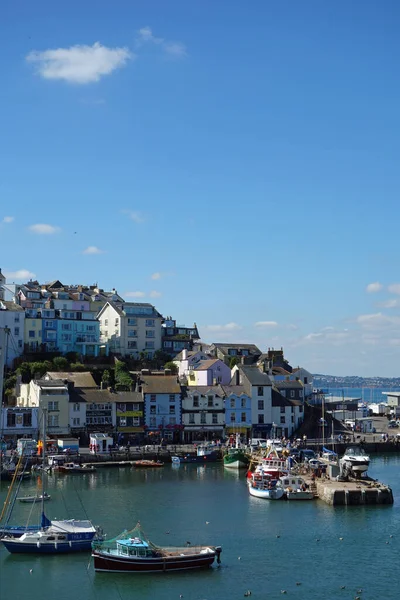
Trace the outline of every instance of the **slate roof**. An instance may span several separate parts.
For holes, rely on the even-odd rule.
[[[276,381],[274,382],[274,386],[278,389],[303,389],[303,384],[299,381],[294,380],[296,381]]]
[[[179,361],[183,360],[183,351],[181,351],[175,356],[173,360],[175,361]],[[191,355],[192,356],[198,352],[200,351],[189,351],[188,349],[187,354],[188,359]]]
[[[69,398],[69,402],[103,403],[117,402],[121,401],[119,394],[115,393],[112,393],[108,390],[96,389],[92,388],[74,388],[70,393]]]
[[[225,396],[234,395],[239,396],[244,394],[244,395],[248,396],[248,395],[244,387],[239,385],[223,385],[221,386],[225,394]]]
[[[258,386],[263,386],[272,385],[271,380],[267,374],[261,371],[257,366],[243,365],[238,365],[239,369],[243,375],[248,380],[251,385]]]
[[[195,370],[207,370],[212,367],[215,363],[219,362],[223,364],[221,360],[219,359],[211,359],[209,360],[202,361],[198,364],[200,365],[196,367]]]
[[[50,378],[52,380],[58,379],[67,380],[74,383],[75,386],[81,388],[99,388],[90,372],[47,372],[45,376]]]
[[[117,392],[118,399],[116,400],[125,403],[130,403],[128,402],[137,403],[144,402],[144,400],[143,396],[141,392],[133,391],[120,391],[122,392]]]
[[[290,400],[285,397],[276,390],[273,386],[272,391],[272,405],[273,407],[288,406],[292,406],[294,405],[293,401]]]
[[[177,380],[176,374],[175,376],[164,375],[154,376],[150,375],[142,375],[141,380],[143,383],[142,389],[144,393],[157,394],[181,394],[181,388]]]
[[[239,344],[219,343],[212,343],[212,347],[218,348],[222,352],[228,355],[228,349],[244,350],[248,350],[251,355],[257,355],[257,356],[261,355],[261,351],[256,345],[252,344]]]
[[[34,381],[39,387],[44,388],[64,387],[64,389],[68,385],[61,379],[48,380],[42,379],[36,379],[38,380],[34,380]]]
[[[216,385],[218,386],[188,386],[186,389],[187,392],[191,392],[195,394],[199,394],[200,395],[205,396],[211,393],[220,397],[224,397],[225,396],[223,387],[220,385]]]
[[[0,308],[1,310],[1,305],[4,305],[7,311],[8,310],[18,312],[22,312],[25,310],[21,306],[11,301],[1,300],[0,301]]]

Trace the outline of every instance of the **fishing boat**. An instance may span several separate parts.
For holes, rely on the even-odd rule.
[[[82,474],[95,472],[97,470],[91,465],[82,465],[75,463],[64,463],[63,465],[59,465],[58,470],[58,472],[63,473]]]
[[[271,475],[258,473],[254,472],[248,482],[248,488],[250,495],[258,498],[272,500],[277,500],[282,499],[284,495],[284,491],[281,487],[277,485],[278,481],[270,476]]]
[[[188,543],[181,547],[163,547],[155,545],[146,538],[139,524],[132,530],[125,532],[113,539],[100,542],[93,542],[92,547],[92,556],[94,560],[94,569],[98,572],[122,572],[141,573],[174,571],[198,569],[210,567],[216,559],[220,564],[221,546],[193,546]]]
[[[354,476],[359,477],[368,470],[368,467],[370,462],[370,458],[363,449],[357,446],[351,446],[346,448],[345,452],[343,456],[340,460],[340,465],[343,471]]]
[[[142,459],[144,460],[139,460],[135,461],[132,463],[134,467],[139,468],[159,468],[164,466],[164,463],[160,461],[150,460]]]
[[[287,500],[311,500],[315,498],[314,493],[310,490],[302,477],[296,476],[290,474],[280,477],[277,485],[282,489]]]
[[[228,450],[228,452],[224,456],[224,467],[234,469],[247,468],[249,464],[249,458],[246,452],[239,448],[233,448]]]
[[[102,539],[103,534],[100,528],[96,527],[88,520],[49,520],[44,513],[45,491],[45,476],[42,476],[41,509],[41,519],[40,528],[26,527],[25,531],[21,534],[22,527],[4,529],[0,540],[10,553],[23,553],[52,554],[67,553],[90,550],[93,539]],[[43,439],[46,439],[46,429],[47,411],[43,409]],[[45,465],[45,447],[42,454],[43,467]]]
[[[260,474],[269,475],[276,479],[288,473],[288,460],[286,457],[280,456],[274,447],[271,447],[266,456],[257,460],[259,461],[251,466],[247,474],[248,479],[252,477],[253,472]]]
[[[43,501],[49,501],[51,498],[51,496],[45,492],[43,493],[45,494],[40,494],[32,496],[27,496],[19,497],[16,499],[20,502],[25,503],[31,503]]]
[[[196,454],[189,454],[189,453],[178,456],[172,456],[171,459],[174,464],[187,463],[194,463],[215,462],[219,459],[219,454],[215,447],[210,445],[199,445],[196,449]]]

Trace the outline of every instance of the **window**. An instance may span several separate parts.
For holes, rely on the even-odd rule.
[[[128,330],[128,337],[137,337],[137,330]]]
[[[218,424],[218,414],[216,413],[212,413],[212,424]]]
[[[202,412],[201,415],[200,423],[202,424],[206,424],[206,413],[204,412]]]
[[[293,398],[295,397],[295,392],[294,390],[290,390],[290,397]]]
[[[194,424],[195,422],[194,413],[189,413],[189,424]]]
[[[145,346],[147,350],[148,349],[154,349],[155,347],[155,342],[146,342]]]
[[[137,324],[137,319],[135,318],[128,318],[127,324],[129,325],[127,326],[136,326]]]
[[[73,411],[76,412],[80,411],[80,404],[78,403],[74,403],[73,407]]]
[[[14,320],[15,323],[19,323],[20,320],[19,315],[15,315]]]
[[[155,416],[151,416],[149,420],[149,423],[151,427],[155,427],[156,425],[156,418]]]
[[[155,331],[153,330],[146,330],[146,338],[154,338],[155,336]]]
[[[285,424],[285,417],[284,415],[280,417],[280,422],[281,424]]]
[[[108,319],[105,319],[104,322],[104,326],[108,326]]]
[[[172,341],[164,341],[164,344],[163,344],[165,348],[171,348],[172,346]]]
[[[95,326],[93,325],[87,325],[86,328],[87,331],[95,331]]]
[[[264,424],[264,414],[259,414],[258,417],[258,424]]]
[[[119,319],[117,318],[115,318],[115,326],[117,327],[119,324]]]
[[[132,422],[133,426],[139,426],[140,424],[140,417],[132,417]]]
[[[64,341],[72,341],[72,334],[62,334],[61,336],[61,340]]]
[[[175,405],[170,405],[169,408],[169,414],[175,414]]]
[[[133,403],[132,405],[132,409],[133,411],[137,411],[140,410],[139,403]]]
[[[72,327],[72,325],[70,324],[62,324],[62,330],[65,331],[70,331]]]
[[[14,427],[16,423],[16,416],[13,412],[7,411],[7,427]]]
[[[231,423],[235,423],[236,421],[236,417],[235,413],[232,412],[230,416],[230,419]]]
[[[31,427],[32,425],[32,414],[30,413],[24,413],[23,416],[23,426],[26,427]]]
[[[80,424],[80,418],[73,418],[73,426],[79,426]]]
[[[176,417],[170,417],[169,420],[169,424],[171,425],[175,425],[176,423]]]
[[[155,325],[155,320],[153,319],[146,319],[145,326],[148,327],[154,327]]]
[[[156,406],[150,406],[150,414],[156,414]]]
[[[213,396],[208,396],[208,407],[212,407],[213,405]]]
[[[280,408],[280,413],[285,413],[285,408],[286,407],[282,406]]]
[[[303,413],[303,406],[299,406],[299,413]]]
[[[304,384],[308,384],[308,377],[304,377]]]
[[[235,349],[228,349],[228,354],[229,356],[233,356],[237,355],[237,350]]]
[[[119,417],[119,426],[122,427],[126,427],[127,421],[126,417]]]
[[[18,348],[22,348],[23,344],[23,342],[20,338],[20,340],[18,340]]]
[[[242,424],[244,422],[246,422],[246,414],[247,413],[243,412],[241,414],[241,420]]]
[[[137,342],[135,341],[128,341],[127,344],[127,348],[130,349],[136,349],[137,347]]]
[[[291,422],[293,425],[294,421],[294,415],[291,415]]]
[[[171,402],[175,402],[175,394],[170,394],[169,397],[169,401]]]
[[[58,411],[59,409],[59,402],[57,401],[49,401],[48,404],[48,410],[51,411]]]
[[[264,401],[262,400],[258,400],[258,410],[264,410]]]
[[[235,399],[230,399],[230,408],[235,408]]]
[[[264,394],[264,388],[261,386],[259,386],[257,391],[257,395],[259,396],[263,396]]]
[[[19,331],[20,331],[19,327],[15,327],[14,330],[14,334],[15,336],[19,336]]]
[[[199,407],[199,398],[198,396],[194,396],[193,399],[193,406],[195,407]]]
[[[150,401],[152,402],[156,402],[156,394],[151,394],[150,397]]]
[[[241,400],[241,408],[246,408],[246,400],[247,399],[243,398]]]
[[[48,415],[48,426],[51,427],[58,427],[59,425],[59,419],[58,415]]]
[[[52,321],[45,320],[45,328],[53,328],[54,324],[54,322]]]

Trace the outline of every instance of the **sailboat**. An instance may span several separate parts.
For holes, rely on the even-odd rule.
[[[1,541],[7,550],[11,553],[37,553],[56,554],[90,550],[92,542],[98,539],[102,539],[102,533],[100,529],[96,527],[88,520],[62,520],[52,521],[47,518],[44,511],[44,502],[46,497],[45,486],[45,476],[43,475],[42,480],[41,503],[41,523],[39,529],[27,528],[21,536],[19,531],[14,534],[11,528],[3,534]],[[43,440],[46,440],[46,425],[47,411],[43,409]],[[42,459],[43,471],[45,466],[45,443],[43,447]]]

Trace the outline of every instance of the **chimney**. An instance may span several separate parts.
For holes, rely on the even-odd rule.
[[[182,360],[187,360],[187,349],[183,349],[185,350],[182,350]]]

